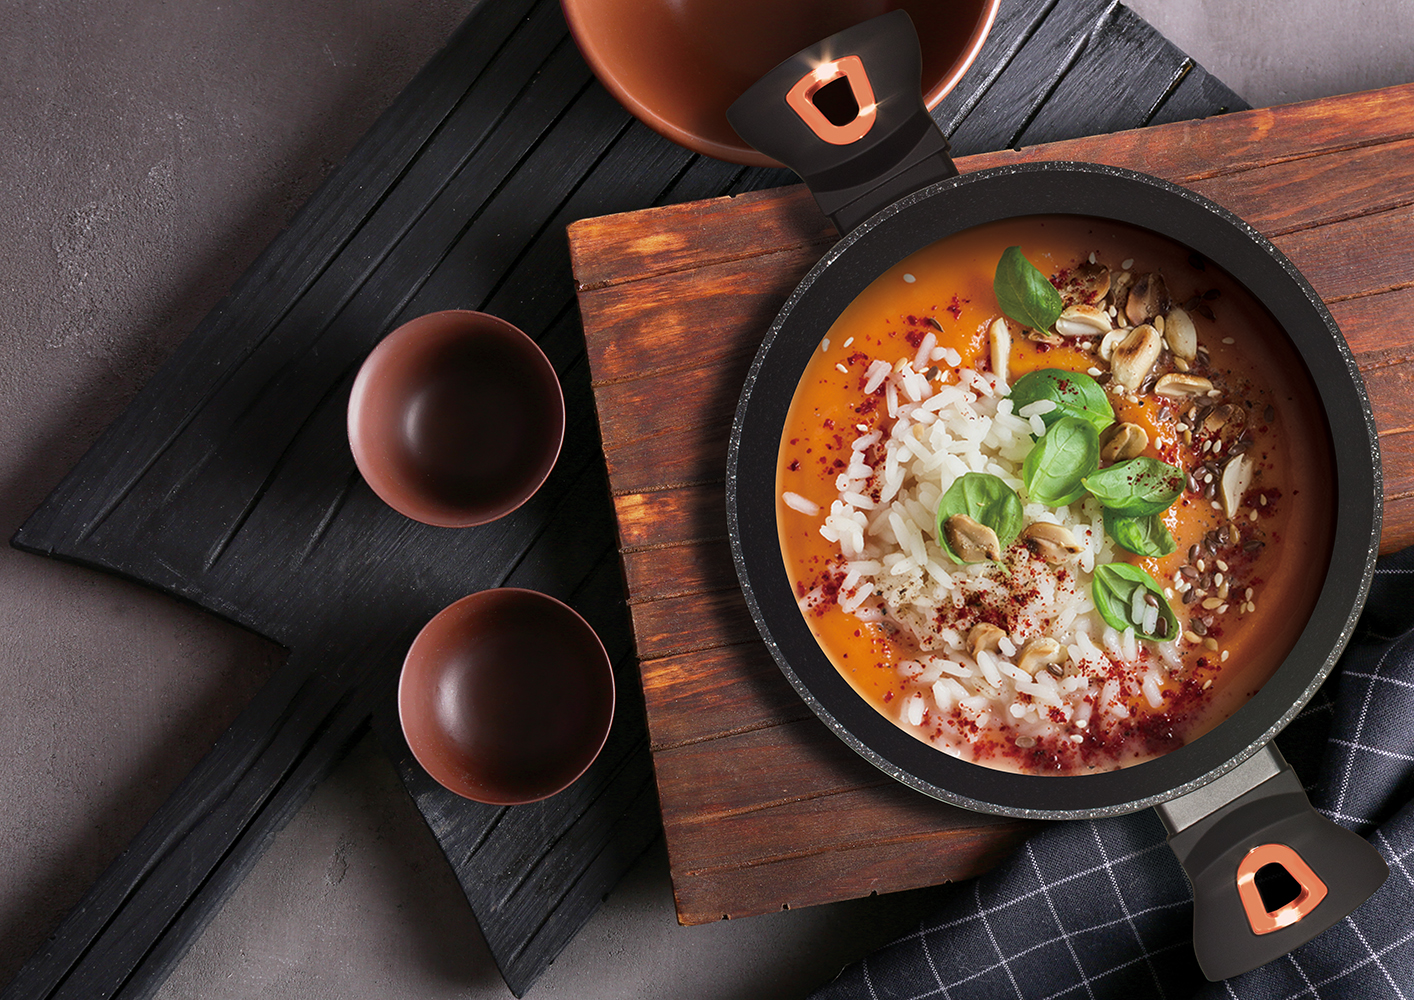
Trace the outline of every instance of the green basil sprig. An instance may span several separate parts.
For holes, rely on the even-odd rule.
[[[1015,491],[996,475],[969,471],[957,479],[941,498],[936,517],[938,541],[953,563],[962,564],[963,560],[956,555],[948,544],[944,527],[948,519],[955,515],[966,515],[993,530],[1003,550],[1010,545],[1019,534],[1024,524],[1022,505]]]
[[[1140,517],[1127,517],[1107,508],[1102,511],[1105,531],[1115,543],[1131,552],[1148,557],[1160,557],[1169,555],[1176,550],[1176,542],[1158,513]]]
[[[1136,635],[1149,640],[1162,641],[1175,639],[1178,634],[1178,624],[1175,614],[1165,598],[1161,587],[1146,572],[1131,564],[1118,562],[1097,566],[1094,571],[1092,595],[1096,608],[1107,623],[1121,632],[1127,628],[1134,628]],[[1144,597],[1149,597],[1158,613],[1154,629],[1148,632],[1143,629],[1143,612],[1135,619],[1136,604],[1142,609],[1151,603]],[[1136,591],[1140,595],[1136,603]]]
[[[1087,476],[1084,481],[1085,488],[1099,500],[1102,505],[1115,513],[1131,517],[1140,517],[1159,513],[1168,508],[1181,493],[1185,482],[1183,471],[1146,455],[1116,464]]]
[[[1066,416],[1054,422],[1027,455],[1023,464],[1023,480],[1029,499],[1054,508],[1071,503],[1085,495],[1084,478],[1097,471],[1099,459],[1098,433],[1091,423],[1081,418]]]
[[[1039,270],[1027,260],[1019,247],[1013,246],[1005,250],[997,266],[994,278],[994,290],[998,303],[1005,314],[1023,325],[1043,331],[1051,327],[1059,316],[1063,308],[1062,298],[1057,290]]]
[[[1102,431],[1115,421],[1114,412],[1104,389],[1088,374],[1060,369],[1042,369],[1026,373],[1013,384],[1010,395],[1014,412],[1032,403],[1042,400],[1051,400],[1056,408],[1039,415],[1047,427],[1063,417],[1076,417],[1091,423],[1097,431]]]

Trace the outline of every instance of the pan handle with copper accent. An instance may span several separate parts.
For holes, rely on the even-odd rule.
[[[958,173],[949,156],[949,142],[928,113],[922,95],[920,45],[910,15],[900,10],[881,15],[831,36],[793,55],[757,81],[727,111],[728,120],[743,140],[801,174],[822,210],[843,234],[899,198]]]
[[[1169,831],[1168,841],[1190,880],[1194,898],[1194,947],[1200,967],[1209,980],[1216,981],[1259,967],[1304,944],[1352,912],[1382,885],[1389,871],[1381,855],[1366,840],[1320,815],[1310,803],[1296,774],[1271,744],[1211,784],[1155,807]]]

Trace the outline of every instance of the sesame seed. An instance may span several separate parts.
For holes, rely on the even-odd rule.
[[[1202,641],[1201,637],[1191,630],[1185,630],[1183,634],[1184,639],[1191,644],[1198,644]]]
[[[841,363],[837,363],[835,366],[836,369],[842,373],[848,374],[848,369]]]
[[[1219,647],[1216,639],[1209,637],[1204,640],[1204,647],[1215,652]]]
[[[1258,519],[1258,514],[1256,510],[1250,511],[1249,519],[1254,522]]]
[[[1129,258],[1124,260],[1121,264],[1121,268],[1126,271],[1132,267],[1135,261],[1131,258]]]
[[[830,345],[830,339],[826,337],[821,340],[820,346],[820,350],[823,352],[828,352]]]
[[[1225,572],[1229,569],[1228,565],[1225,561],[1221,559],[1217,559],[1215,563],[1217,568],[1221,571]]]
[[[1229,606],[1227,603],[1223,603],[1218,606],[1217,611],[1220,614],[1225,614],[1229,610]]]
[[[1249,601],[1252,599],[1254,592],[1252,587],[1246,588],[1244,596],[1245,600]]]
[[[842,347],[847,348],[853,344],[855,337],[851,336],[843,342]]]
[[[914,275],[910,273],[905,273],[903,276],[904,281],[908,283],[912,283],[916,281],[916,279]]]
[[[1227,337],[1222,339],[1222,343],[1226,345],[1231,345],[1235,343],[1235,339],[1231,337]]]
[[[1203,686],[1203,690],[1206,690],[1211,687],[1212,683],[1213,683],[1212,679],[1209,679],[1204,682]]]
[[[1179,432],[1183,432],[1189,430],[1188,424],[1183,423],[1178,423],[1175,429]]]
[[[1207,610],[1212,610],[1218,608],[1222,603],[1221,599],[1214,597],[1203,599],[1202,603],[1202,607]]]
[[[1225,662],[1229,659],[1230,652],[1229,650],[1222,650],[1220,658],[1220,662]]]
[[[1214,575],[1214,584],[1220,587],[1223,583],[1224,579],[1223,573],[1219,572]],[[1220,561],[1218,565],[1222,565]]]

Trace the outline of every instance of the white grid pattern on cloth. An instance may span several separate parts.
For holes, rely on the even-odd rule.
[[[1191,895],[1152,815],[1056,824],[1032,838],[1003,866],[957,892],[936,919],[866,960],[839,992],[825,992],[828,997],[966,1000],[1015,996],[1030,1000],[1123,1000],[1165,992],[1171,997],[1246,1000],[1414,1000],[1414,804],[1405,804],[1414,781],[1414,589],[1414,548],[1394,558],[1399,566],[1382,568],[1371,597],[1372,609],[1330,679],[1279,740],[1323,814],[1370,837],[1391,868],[1391,877],[1372,901],[1284,959],[1222,983],[1203,983],[1193,960],[1188,919]],[[902,981],[886,964],[904,963]]]
[[[1024,1000],[1022,993],[1007,959],[1000,946],[993,931],[982,904],[978,883],[974,883],[974,895],[978,910],[979,917],[998,956],[1001,966],[1007,974],[1009,980],[1019,1000]]]
[[[1087,996],[1093,999],[1095,995],[1088,976],[1076,951],[1072,937],[1066,930],[1057,911],[1037,858],[1032,843],[1028,841],[1024,846],[1024,850],[1042,888],[1042,892],[1053,920],[1066,945],[1068,951],[1079,975]]]
[[[1160,998],[1167,998],[1161,981],[1149,958],[1148,948],[1131,913],[1119,886],[1098,828],[1094,821],[1090,819],[1089,825],[1097,847],[1105,863],[1105,869],[1112,887],[1127,921],[1142,951]]]
[[[1100,863],[1052,880],[1046,885],[1006,899],[984,910],[985,915],[991,916],[1013,907],[1019,903],[1043,894],[1049,889],[1098,873],[1113,865],[1119,865],[1165,848],[1167,844],[1160,842],[1130,852],[1107,862]],[[967,924],[981,914],[971,914],[916,930],[899,938],[899,942]]]
[[[1372,680],[1366,682],[1364,696],[1362,700],[1351,743],[1358,746],[1368,716],[1372,697],[1376,686]],[[1339,793],[1336,801],[1331,808],[1334,813],[1342,813],[1346,797],[1349,791],[1353,768],[1353,755],[1348,755],[1342,767],[1339,783]],[[1394,644],[1384,651],[1377,663],[1372,675],[1377,677],[1382,667],[1398,644]]]

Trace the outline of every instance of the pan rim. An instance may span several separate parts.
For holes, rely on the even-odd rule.
[[[812,711],[848,746],[886,774],[926,795],[981,812],[1031,818],[1092,818],[1136,811],[1191,791],[1239,765],[1284,728],[1315,694],[1350,639],[1373,576],[1381,523],[1382,476],[1372,410],[1349,348],[1318,294],[1279,249],[1240,218],[1201,195],[1151,175],[1100,164],[1052,161],[1004,166],[948,178],[899,200],[851,231],[826,253],[791,293],[768,330],[748,372],[733,421],[727,463],[727,514],[733,559],[752,618],[778,666]],[[800,372],[786,391],[758,392],[764,379],[775,378],[796,327],[825,328],[873,277],[898,260],[935,240],[993,219],[1051,213],[1075,214],[1127,222],[1165,235],[1223,267],[1272,313],[1310,370],[1334,440],[1338,507],[1330,566],[1314,611],[1291,653],[1267,684],[1230,718],[1191,744],[1136,766],[1100,774],[1060,777],[1013,774],[952,758],[910,736],[873,709],[829,665],[794,605],[775,534],[774,469],[781,425],[760,441],[766,413],[780,413],[782,422]],[[769,452],[770,489],[749,488],[761,476],[763,451]],[[767,581],[787,581],[783,591],[766,592]]]

